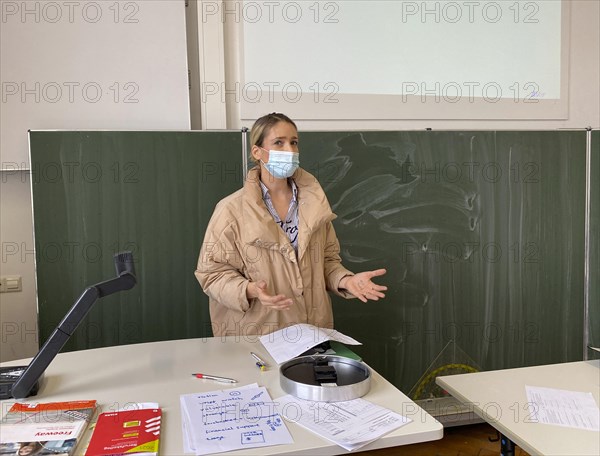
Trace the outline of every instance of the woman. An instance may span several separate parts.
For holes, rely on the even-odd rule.
[[[16,453],[16,456],[34,456],[39,455],[68,456],[70,447],[71,449],[75,441],[66,440],[61,442],[63,446],[47,446],[50,442],[22,442]],[[65,445],[66,441],[70,444]]]
[[[296,323],[307,323],[320,327],[333,328],[333,312],[328,290],[346,298],[356,297],[364,302],[383,298],[386,287],[373,283],[371,278],[385,274],[385,269],[354,274],[341,265],[339,246],[332,223],[335,218],[322,188],[313,176],[299,167],[298,131],[295,123],[283,114],[273,113],[256,120],[250,134],[252,158],[257,165],[249,171],[244,187],[218,203],[208,226],[195,274],[209,299],[212,329],[215,336],[234,335],[266,334]]]
[[[41,442],[23,442],[20,447],[17,451],[17,456],[33,456],[39,454],[44,448]]]

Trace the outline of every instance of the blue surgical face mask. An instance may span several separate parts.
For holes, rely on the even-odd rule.
[[[292,176],[299,166],[299,154],[295,152],[274,150],[269,150],[269,158],[268,163],[261,161],[269,173],[275,178],[284,179]]]

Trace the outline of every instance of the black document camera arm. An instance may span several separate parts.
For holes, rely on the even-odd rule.
[[[116,253],[114,259],[117,273],[117,277],[89,287],[84,291],[62,320],[54,331],[46,341],[38,353],[17,381],[13,384],[11,395],[17,399],[27,397],[50,363],[59,352],[98,299],[120,291],[128,290],[134,287],[136,283],[135,271],[133,263],[133,257],[131,252]]]

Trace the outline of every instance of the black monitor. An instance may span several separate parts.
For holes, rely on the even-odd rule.
[[[39,380],[48,366],[71,336],[97,300],[108,295],[133,288],[136,283],[132,252],[126,251],[114,255],[117,277],[86,288],[59,324],[27,367],[4,367],[0,373],[1,381],[0,399],[14,398],[18,399],[27,397],[32,394],[36,394]]]

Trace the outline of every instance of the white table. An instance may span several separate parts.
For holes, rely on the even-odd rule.
[[[201,392],[227,388],[226,384],[194,378],[191,373],[199,372],[238,379],[236,387],[255,382],[266,387],[274,400],[285,394],[279,385],[279,373],[275,363],[255,336],[240,338],[233,337],[178,340],[94,349],[59,354],[46,370],[38,396],[28,397],[28,401],[50,402],[55,401],[96,399],[103,410],[114,409],[132,402],[159,402],[163,411],[163,425],[161,431],[160,455],[183,455],[183,448],[179,399],[180,394]],[[366,446],[361,450],[368,450],[440,439],[443,435],[443,426],[373,370],[370,392],[364,398],[408,417],[412,422]],[[293,423],[287,423],[295,444],[234,451],[235,455],[261,454],[335,455],[348,452]],[[257,367],[249,351],[254,351],[270,364],[270,368],[262,373]],[[30,360],[21,360],[2,364],[2,366],[26,365]],[[1,406],[3,416],[13,401],[2,401]]]
[[[592,393],[598,405],[600,402],[600,360],[595,360],[492,371],[437,377],[436,382],[456,398],[472,407],[474,412],[494,427],[505,437],[506,447],[510,448],[511,441],[532,455],[591,455],[600,456],[600,433],[591,431],[531,422],[525,386],[536,386]]]

